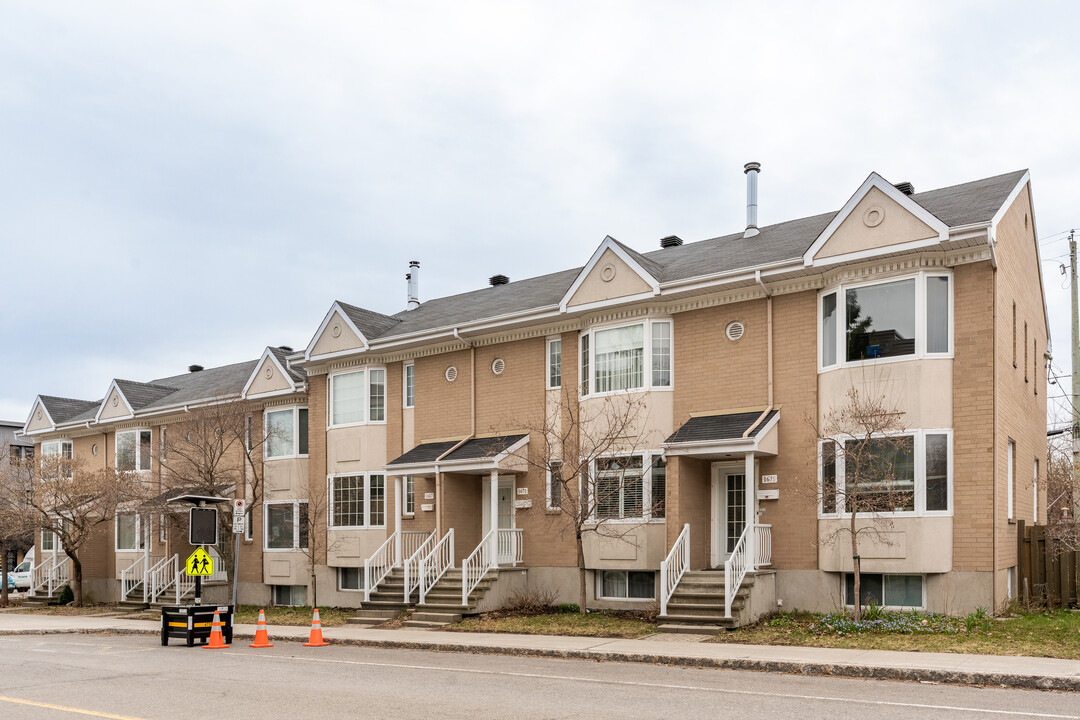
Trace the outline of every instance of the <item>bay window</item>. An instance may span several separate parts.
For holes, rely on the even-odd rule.
[[[671,322],[666,320],[640,323],[610,328],[595,329],[581,335],[581,394],[601,393],[662,388],[670,388],[672,383],[672,337]]]
[[[150,532],[148,516],[145,524],[142,516],[132,512],[118,512],[115,517],[115,550],[119,552],[128,551],[140,551],[145,549]]]
[[[151,430],[132,430],[115,433],[115,456],[116,469],[124,471],[149,470],[151,466]]]
[[[265,414],[266,440],[264,446],[266,459],[304,456],[308,455],[308,409],[304,407],[292,407],[279,410],[268,410]]]
[[[265,533],[264,549],[269,550],[299,550],[308,548],[308,504],[305,500],[264,503]]]
[[[330,427],[339,427],[363,424],[370,422],[386,422],[386,370],[379,368],[368,369],[333,374],[329,378],[330,418]],[[411,375],[413,365],[408,365],[406,369],[406,379],[405,400],[406,406],[412,406]]]
[[[872,360],[892,358],[948,356],[952,350],[952,299],[950,275],[920,273],[911,277],[840,287],[820,295],[819,310],[820,368],[826,368]]]
[[[592,514],[597,521],[610,520],[640,520],[663,519],[665,515],[666,465],[660,455],[633,454],[596,459],[591,476],[589,492],[593,503]],[[548,499],[548,508],[556,508],[561,501],[561,493],[555,489],[555,483],[549,480]]]
[[[951,492],[951,432],[947,430],[916,430],[892,437],[850,438],[821,441],[819,459],[820,513],[826,516],[843,516],[851,513],[881,515],[948,515],[952,513]]]
[[[369,473],[340,476],[330,476],[330,498],[329,527],[338,529],[353,528],[384,528],[386,521],[386,489],[384,474]]]

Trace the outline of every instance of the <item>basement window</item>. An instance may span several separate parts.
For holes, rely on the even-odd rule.
[[[355,567],[343,567],[338,569],[338,589],[341,591],[359,591],[363,590],[364,580],[364,573],[363,568]]]
[[[599,599],[622,600],[643,600],[650,601],[656,599],[655,582],[655,571],[604,570],[600,572],[600,581],[598,591]]]
[[[860,576],[860,593],[863,605],[873,604],[885,607],[901,609],[920,609],[924,608],[923,593],[923,575],[896,575],[862,572]],[[853,608],[854,588],[854,573],[845,573],[845,605]]]
[[[305,606],[306,587],[302,585],[272,585],[272,597],[274,606]]]

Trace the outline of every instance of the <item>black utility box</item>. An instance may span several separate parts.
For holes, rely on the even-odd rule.
[[[212,629],[214,612],[218,613],[221,620],[224,644],[232,644],[234,606],[194,605],[183,605],[181,606],[162,606],[161,611],[161,644],[166,647],[170,638],[184,638],[188,647],[193,647],[197,638],[203,645],[208,642]]]

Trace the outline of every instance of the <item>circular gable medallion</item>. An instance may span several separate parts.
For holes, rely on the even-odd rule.
[[[272,367],[267,367],[264,372],[265,378],[269,379],[273,377],[274,372]]]
[[[341,335],[341,327],[339,323],[335,323],[331,328],[331,332],[332,336],[336,338]]]
[[[862,217],[864,224],[868,227],[876,227],[883,222],[885,215],[884,209],[879,206],[875,205],[866,209]]]
[[[41,410],[39,409],[36,414],[36,419],[41,420],[43,416],[43,414]]]
[[[117,407],[118,405],[118,397],[114,396],[112,399],[112,403],[113,407]]]
[[[600,276],[603,282],[609,282],[614,279],[616,272],[616,268],[611,262],[603,266],[600,271]]]

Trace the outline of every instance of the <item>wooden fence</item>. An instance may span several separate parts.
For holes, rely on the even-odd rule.
[[[1017,520],[1018,559],[1017,577],[1019,597],[1025,604],[1046,604],[1050,606],[1075,605],[1080,604],[1080,552],[1070,551],[1055,555],[1052,545],[1048,540],[1045,526],[1036,525],[1026,526],[1024,520]]]

